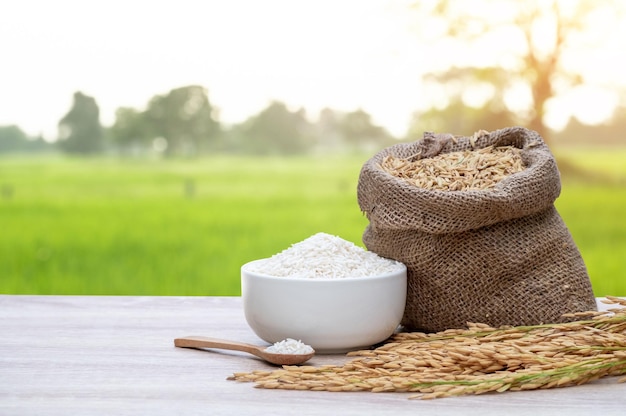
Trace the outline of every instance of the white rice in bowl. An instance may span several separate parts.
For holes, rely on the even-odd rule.
[[[400,262],[382,257],[339,237],[323,233],[318,233],[302,241],[269,258],[258,261],[248,266],[248,271],[280,277],[319,278],[334,278],[369,277],[383,275],[399,271],[405,266]]]

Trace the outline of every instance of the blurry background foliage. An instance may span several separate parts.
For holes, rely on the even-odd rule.
[[[403,136],[392,135],[361,108],[346,112],[325,108],[315,116],[277,100],[239,124],[221,123],[219,107],[211,101],[208,88],[200,85],[181,86],[146,99],[144,108],[119,107],[113,125],[102,126],[97,98],[75,91],[72,104],[58,124],[58,136],[54,142],[28,136],[16,125],[0,126],[0,293],[195,295],[239,295],[239,266],[249,260],[269,256],[319,231],[328,232],[359,244],[367,222],[356,204],[356,186],[360,166],[375,152],[397,142],[418,140],[425,130],[467,135],[481,129],[492,130],[520,124],[542,134],[557,157],[563,180],[563,192],[556,204],[587,262],[596,295],[626,295],[626,222],[622,220],[626,197],[626,98],[620,90],[611,117],[592,126],[572,117],[561,131],[550,130],[545,117],[554,100],[589,85],[614,91],[621,87],[603,84],[572,63],[580,48],[601,48],[612,32],[590,31],[596,10],[609,8],[616,15],[624,15],[624,5],[617,1],[485,1],[477,8],[474,1],[419,1],[407,8],[420,41],[440,46],[441,55],[424,58],[443,62],[422,78],[431,106],[416,111]],[[489,44],[496,37],[511,39],[504,51],[493,50]],[[473,51],[455,59],[450,51]]]

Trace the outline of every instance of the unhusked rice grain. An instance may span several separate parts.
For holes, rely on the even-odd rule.
[[[525,170],[521,155],[521,150],[513,146],[489,146],[481,149],[469,149],[447,153],[443,153],[430,158],[419,159],[414,161],[389,155],[385,157],[380,166],[384,171],[409,183],[425,189],[434,189],[448,191],[460,191],[493,189],[497,183],[509,175]]]
[[[257,261],[247,266],[249,271],[279,277],[318,278],[335,278],[368,277],[386,274],[399,271],[405,267],[402,263],[382,257],[339,237],[323,233],[318,233],[302,241],[269,258]]]

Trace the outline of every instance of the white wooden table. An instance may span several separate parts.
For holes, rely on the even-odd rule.
[[[409,400],[404,393],[338,393],[255,389],[252,384],[225,380],[234,372],[274,368],[253,357],[234,352],[222,352],[175,348],[172,339],[187,335],[206,335],[263,344],[246,325],[239,297],[146,297],[26,296],[0,295],[0,415],[230,415],[491,415],[626,415],[626,384],[617,384],[615,377],[600,380],[592,384],[558,389],[448,398],[427,401]],[[342,355],[315,356],[308,364],[317,365],[341,363],[348,359]]]

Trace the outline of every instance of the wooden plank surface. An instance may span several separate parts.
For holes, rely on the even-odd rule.
[[[204,335],[263,344],[246,325],[241,306],[241,299],[236,297],[131,297],[67,296],[0,296],[0,415],[192,415],[196,414],[217,415],[470,415],[626,415],[626,384],[616,384],[616,378],[607,378],[588,385],[558,389],[450,398],[428,401],[410,400],[403,393],[343,393],[286,391],[255,389],[252,384],[225,380],[234,372],[274,368],[253,357],[234,352],[205,351],[175,348],[172,339],[187,335]],[[320,365],[347,361],[344,355],[315,356],[309,364]]]

